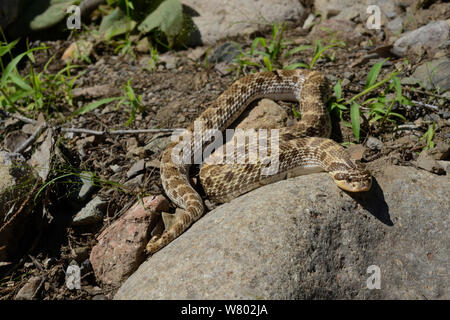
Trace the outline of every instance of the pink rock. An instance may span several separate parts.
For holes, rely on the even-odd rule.
[[[145,247],[150,237],[150,233],[158,221],[159,216],[156,212],[167,211],[169,207],[169,202],[162,195],[156,196],[149,196],[136,203],[125,213],[101,233],[97,238],[98,242],[93,248],[90,255],[90,261],[97,279],[101,283],[113,286],[119,286],[130,275],[132,274],[145,259]]]

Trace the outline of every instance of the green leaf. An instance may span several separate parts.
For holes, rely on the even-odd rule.
[[[383,118],[383,116],[381,115],[376,115],[368,122],[371,122],[372,123],[377,121]]]
[[[309,49],[313,48],[312,47],[311,45],[302,45],[300,46],[299,46],[295,48],[288,51],[285,55],[287,57],[292,55],[298,52],[303,51]]]
[[[258,67],[260,66],[256,63],[250,60],[246,59],[241,59],[237,61],[239,64]]]
[[[339,79],[333,88],[335,95],[338,100],[341,99],[342,95],[342,90],[340,82],[340,81]]]
[[[380,96],[376,99],[381,103],[386,104],[387,101],[386,96]]]
[[[21,78],[19,74],[15,72],[12,72],[9,77],[12,83],[17,86],[24,90],[28,91],[32,91],[32,90],[31,86],[27,83],[25,81],[23,78]]]
[[[292,109],[293,113],[296,118],[301,119],[301,114],[294,108],[296,107],[292,107]]]
[[[370,98],[362,102],[361,105],[366,105],[364,104],[372,103],[374,101],[378,101],[378,97],[373,97],[375,98]]]
[[[136,25],[135,21],[129,19],[119,8],[115,8],[111,13],[103,17],[102,21],[99,28],[99,32],[102,34],[104,39],[109,40],[116,36],[124,34],[134,29]]]
[[[358,143],[360,139],[360,111],[359,106],[358,104],[354,102],[351,106],[350,108],[350,112],[352,128],[355,138],[355,139]]]
[[[433,140],[435,133],[436,128],[435,127],[435,123],[433,120],[433,124],[429,126],[427,132],[418,140],[421,141],[425,139],[426,139],[426,146],[422,149],[425,150],[426,150],[434,147],[435,145],[433,141]]]
[[[75,116],[89,112],[95,109],[100,106],[111,102],[117,100],[121,99],[121,97],[113,97],[111,98],[105,98],[89,104],[82,107],[77,110],[71,114],[71,116]]]
[[[316,45],[315,50],[316,53],[320,52],[322,49],[322,44],[320,40],[317,40],[315,44]]]
[[[268,71],[272,71],[272,64],[269,57],[268,56],[264,56],[263,60],[266,67]]]
[[[276,53],[275,46],[276,46],[276,42],[274,41],[272,41],[269,46],[268,51],[269,53],[274,54]]]
[[[291,64],[283,68],[283,69],[288,70],[292,70],[300,68],[304,68],[309,69],[309,66],[307,64],[303,63],[295,63]]]
[[[390,116],[394,116],[399,118],[403,120],[404,121],[406,121],[406,118],[402,115],[394,112],[390,112],[389,115]]]
[[[400,104],[405,105],[412,106],[414,105],[411,100],[404,96],[402,96],[399,102]]]
[[[257,55],[266,56],[270,58],[270,55],[267,53],[262,51],[256,50],[253,52],[253,55]]]
[[[260,43],[261,43],[264,48],[265,46],[265,39],[260,37],[258,37],[253,40],[250,50],[250,55],[253,55],[255,50]]]
[[[29,54],[29,52],[37,50],[46,49],[45,47],[38,47],[29,50],[19,55],[10,62],[5,69],[2,75],[2,77],[0,83],[1,87],[5,86],[7,80],[10,76],[13,71],[14,70],[15,70],[17,65],[20,61],[25,55]]]
[[[8,97],[11,102],[15,102],[21,99],[24,99],[29,97],[32,96],[33,92],[31,91],[19,90],[17,91]]]
[[[396,93],[396,99],[397,101],[401,101],[402,97],[402,91],[401,84],[399,78],[395,77],[392,77],[393,83]]]
[[[386,105],[382,103],[377,102],[375,103],[374,103],[369,106],[371,110],[371,111],[378,112],[384,114],[386,113],[387,109]]]
[[[17,39],[4,46],[0,46],[0,57],[1,57],[8,52],[16,45],[19,40],[20,39]]]
[[[349,141],[345,142],[340,143],[340,145],[344,146],[342,147],[347,147],[351,145],[354,145],[354,143]]]
[[[173,37],[177,35],[182,29],[183,21],[182,6],[180,0],[163,0],[159,5],[152,13],[150,13],[138,27],[138,30],[144,33],[150,32],[152,29],[158,28],[169,37]]]
[[[334,103],[337,108],[341,110],[347,110],[347,106],[346,106],[342,104],[336,103]]]
[[[365,87],[366,89],[370,87],[375,84],[376,81],[383,65],[387,59],[385,59],[374,64],[368,74]]]
[[[274,23],[272,26],[272,36],[273,40],[275,40],[278,33],[279,27],[278,25]]]
[[[342,121],[342,124],[346,127],[347,127],[351,128],[352,126],[352,124],[346,121]]]
[[[335,42],[331,44],[324,47],[323,48],[319,39],[316,43],[316,48],[315,53],[310,63],[310,69],[312,69],[318,59],[322,56],[324,52],[334,47],[342,47],[342,43],[340,42]]]

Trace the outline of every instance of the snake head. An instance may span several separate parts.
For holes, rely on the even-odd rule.
[[[362,192],[370,190],[372,183],[372,177],[369,171],[365,169],[362,165],[358,165],[357,167],[350,170],[344,171],[330,172],[330,174],[337,185],[342,189],[349,192]]]

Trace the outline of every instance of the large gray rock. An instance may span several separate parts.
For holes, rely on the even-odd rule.
[[[447,57],[443,57],[441,58],[432,60],[424,63],[417,67],[413,74],[409,78],[405,78],[411,83],[419,83],[428,90],[439,88],[439,92],[443,93],[444,92],[450,89],[450,59]]]
[[[314,0],[314,7],[316,12],[322,12],[326,16],[334,16],[335,19],[351,20],[359,17],[364,23],[369,15],[367,11],[368,6],[372,5],[376,5],[380,10],[382,20],[386,20],[389,17],[394,17],[400,10],[395,1],[389,0]],[[386,21],[382,21],[384,26]]]
[[[408,53],[409,51],[413,52],[417,51],[421,49],[436,49],[449,39],[450,31],[449,22],[445,21],[436,21],[428,23],[428,24],[415,30],[407,32],[400,37],[394,44],[393,51],[398,55],[402,55]]]
[[[148,259],[122,286],[114,299],[301,299],[305,298],[374,299],[449,299],[448,255],[449,249],[448,214],[449,210],[450,186],[448,177],[435,175],[409,167],[388,166],[382,161],[370,167],[376,179],[371,192],[351,196],[337,188],[326,173],[297,177],[260,188],[219,207],[205,215],[180,237]],[[366,272],[370,265],[379,266],[381,273],[381,289],[368,289],[367,281],[371,274]]]
[[[182,3],[193,9],[199,15],[192,18],[198,28],[201,36],[201,41],[205,44],[212,44],[219,40],[227,37],[251,33],[257,30],[262,25],[266,25],[274,22],[295,21],[306,17],[306,12],[304,8],[298,0],[249,0],[245,1],[237,0],[230,0],[225,3],[221,0],[182,0]]]

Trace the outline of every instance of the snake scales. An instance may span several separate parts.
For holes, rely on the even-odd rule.
[[[193,139],[188,139],[188,146],[194,149],[188,160],[192,161],[195,154],[205,149],[205,144],[195,144],[196,139],[202,141],[210,141],[212,137],[209,128],[223,131],[230,126],[252,101],[263,97],[278,100],[299,101],[302,119],[292,126],[279,129],[279,140],[277,157],[279,165],[276,174],[263,175],[262,171],[269,161],[274,161],[275,152],[246,163],[204,163],[200,170],[200,181],[208,197],[217,202],[226,202],[244,193],[263,185],[289,177],[312,172],[326,171],[340,188],[352,192],[368,191],[371,186],[371,174],[360,164],[354,162],[344,148],[329,138],[331,131],[330,118],[324,103],[329,88],[326,80],[322,73],[305,70],[280,70],[272,72],[264,72],[247,75],[234,83],[216,99],[214,103],[197,118],[196,122],[202,125],[202,131],[195,130],[194,123],[184,132],[190,134]],[[156,252],[184,232],[190,225],[201,217],[204,212],[202,199],[189,182],[189,163],[179,162],[181,154],[179,141],[172,141],[163,152],[161,162],[161,176],[163,188],[170,199],[183,210],[177,216],[176,220],[161,236],[152,238],[147,245],[146,250],[149,254]],[[252,146],[246,145],[244,152]],[[217,151],[212,157],[221,153]]]

